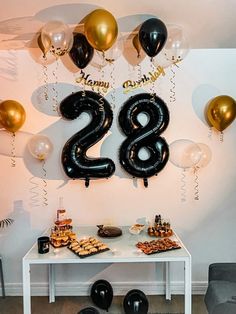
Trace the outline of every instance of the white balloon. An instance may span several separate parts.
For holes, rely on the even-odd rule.
[[[170,151],[170,161],[176,166],[184,169],[194,167],[200,160],[202,156],[202,152],[199,146],[194,142],[190,140],[186,139],[181,139],[175,141],[171,143],[169,147]]]
[[[198,147],[200,147],[200,148],[202,152],[201,158],[197,164],[196,165],[197,167],[202,168],[207,166],[211,160],[212,156],[212,154],[211,150],[208,145],[207,145],[203,143],[197,143]]]
[[[172,25],[167,25],[168,35],[166,43],[164,47],[160,53],[154,58],[154,62],[159,65],[165,68],[173,64],[175,64],[181,61],[185,58],[189,51],[189,45],[188,41],[186,37],[183,33],[183,29],[179,26],[170,24]]]
[[[32,156],[39,160],[46,160],[53,149],[53,145],[52,143],[48,137],[44,135],[38,134],[39,135],[35,135],[29,140],[28,145],[29,152],[30,152]]]
[[[65,24],[59,21],[51,21],[46,24],[43,27],[41,31],[41,41],[46,53],[49,51],[56,56],[60,56],[65,54],[66,53],[72,48],[73,42],[73,35],[71,29]]]
[[[108,64],[112,63],[118,59],[122,54],[124,50],[124,38],[120,35],[119,35],[116,41],[111,48],[106,51],[105,50],[104,56],[102,52],[98,51],[95,52],[95,55],[98,55],[100,60],[100,66],[103,67],[107,65]]]

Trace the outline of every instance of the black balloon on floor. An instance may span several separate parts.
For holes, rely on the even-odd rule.
[[[106,310],[107,312],[112,302],[113,296],[113,290],[111,285],[108,281],[104,280],[100,279],[102,280],[98,280],[92,285],[91,292],[91,297],[94,303],[95,304],[100,308]]]
[[[128,292],[125,297],[123,303],[125,314],[147,314],[149,305],[148,300],[146,296],[142,291],[137,289],[133,289]]]
[[[98,314],[100,313],[96,308],[92,307],[87,307],[83,309],[78,312],[78,314]]]

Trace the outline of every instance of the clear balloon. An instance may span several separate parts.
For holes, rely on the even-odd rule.
[[[102,67],[107,64],[112,63],[118,59],[122,54],[124,49],[124,39],[120,34],[117,39],[113,46],[107,50],[104,54],[101,52],[97,52],[101,60],[101,62],[100,64]]]
[[[172,60],[168,59],[166,55],[165,49],[162,49],[162,50],[157,56],[153,58],[153,63],[155,67],[161,66],[163,68],[167,68],[173,64]]]
[[[171,143],[169,147],[170,153],[170,161],[176,166],[184,169],[194,167],[200,160],[202,156],[202,152],[200,147],[194,142],[190,140],[186,139],[181,139],[175,141]]]
[[[39,160],[46,160],[52,151],[53,149],[53,145],[49,138],[48,137],[44,135],[38,134],[39,135],[35,135],[29,140],[28,145],[29,152],[30,152],[32,156]]]
[[[55,57],[61,56],[68,52],[72,47],[73,43],[73,35],[71,29],[65,24],[59,21],[51,21],[44,25],[41,31],[41,43],[43,47],[43,50],[40,46],[40,49],[46,54],[49,50],[53,55],[57,56]]]
[[[109,12],[103,9],[97,9],[90,13],[87,17],[84,24],[85,35],[88,41],[93,48],[100,51],[105,51],[111,47],[115,43],[118,33],[118,26],[116,21],[113,15]]]
[[[177,63],[181,61],[185,58],[189,51],[189,44],[187,39],[183,32],[183,30],[180,26],[176,25],[167,25],[168,33],[168,37],[166,43],[162,52],[162,56],[161,57],[165,59],[172,64]],[[157,58],[157,63],[158,61],[158,56]]]
[[[11,132],[13,133],[19,130],[24,123],[26,118],[26,114],[24,109],[22,105],[18,102],[13,100],[7,100],[0,103],[0,125],[2,125],[6,130]]]
[[[200,160],[199,161],[196,165],[197,167],[202,168],[207,166],[210,162],[212,158],[212,154],[211,150],[208,145],[207,145],[203,143],[197,143],[198,147],[200,148],[202,153],[201,156]]]

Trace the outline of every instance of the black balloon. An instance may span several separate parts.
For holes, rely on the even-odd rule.
[[[169,121],[169,111],[164,101],[157,96],[146,93],[142,93],[131,97],[124,103],[119,114],[119,123],[127,138],[122,144],[120,148],[120,155],[119,153],[120,162],[123,168],[134,177],[143,178],[145,186],[147,186],[147,178],[156,174],[164,168],[169,158],[169,148],[164,138],[160,137],[160,134],[167,128]],[[147,124],[143,126],[138,120],[138,116],[141,112],[147,115],[149,119]],[[139,154],[141,148],[144,148],[148,151],[149,155],[148,159],[144,160],[140,159]]]
[[[111,285],[108,281],[104,280],[100,279],[102,280],[97,280],[92,286],[91,291],[91,295],[90,293],[93,302],[100,308],[105,310],[108,311],[113,299],[113,290]]]
[[[99,312],[96,308],[92,307],[87,307],[83,309],[78,312],[78,314],[99,314]]]
[[[143,23],[139,31],[139,41],[141,46],[146,53],[149,57],[154,57],[161,51],[164,46],[167,39],[167,29],[164,23],[160,20],[156,18],[150,18]]]
[[[85,36],[81,33],[78,33],[74,35],[74,38],[73,45],[69,53],[69,54],[72,60],[77,67],[81,69],[85,68],[89,63],[92,59],[94,54],[94,49],[88,42]]]
[[[134,290],[130,290],[126,295],[123,302],[123,306],[125,313],[126,314],[147,314],[148,312],[149,303],[147,298],[145,294],[140,290],[136,289],[132,289]]]
[[[75,179],[85,179],[86,188],[89,184],[89,180],[92,178],[106,178],[112,175],[115,170],[115,164],[110,158],[91,158],[86,155],[87,150],[101,139],[110,128],[113,120],[113,116],[111,107],[107,100],[96,93],[91,91],[84,92],[80,91],[66,97],[60,104],[60,114],[66,119],[73,120],[79,117],[82,112],[86,112],[89,113],[92,119],[88,125],[70,138],[63,147],[61,159],[64,170],[68,177]]]

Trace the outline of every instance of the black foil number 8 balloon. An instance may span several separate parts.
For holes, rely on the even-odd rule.
[[[160,134],[167,128],[169,121],[169,112],[167,107],[163,100],[157,96],[146,93],[142,93],[131,97],[125,102],[119,114],[119,123],[127,138],[122,144],[120,148],[120,163],[125,170],[134,177],[143,178],[145,187],[149,186],[147,178],[156,174],[164,168],[169,158],[169,148],[164,138],[160,137]],[[148,116],[148,120],[147,124],[143,126],[138,120],[138,116],[141,112]],[[142,148],[145,148],[148,153],[148,157],[145,161],[139,157],[139,153]]]
[[[110,128],[113,120],[113,116],[111,106],[105,99],[95,92],[89,91],[84,92],[80,91],[67,96],[60,104],[60,114],[66,119],[73,120],[79,117],[82,112],[86,112],[89,113],[92,119],[88,125],[70,138],[63,147],[61,159],[64,170],[68,177],[75,179],[85,179],[85,186],[89,187],[89,179],[104,178],[110,177],[115,171],[115,164],[110,158],[91,158],[86,155],[87,150],[101,139]]]

